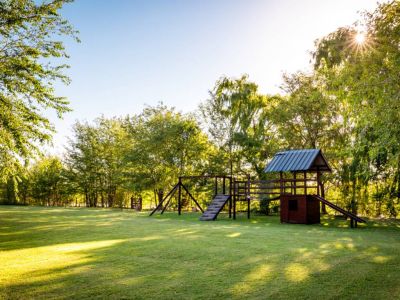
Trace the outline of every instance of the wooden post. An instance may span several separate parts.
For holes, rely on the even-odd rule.
[[[250,197],[248,197],[247,204],[247,218],[250,219]]]
[[[233,205],[233,219],[236,220],[236,196],[234,196]]]
[[[233,193],[233,218],[235,221],[236,217],[236,201],[237,193],[236,186],[236,182],[234,182],[233,187],[234,192]]]
[[[247,175],[247,189],[246,193],[247,203],[247,218],[250,219],[250,175]]]
[[[232,216],[232,196],[233,198],[232,191],[232,177],[230,177],[229,180],[229,196],[230,194],[229,203],[229,218],[233,217]]]
[[[141,196],[139,196],[138,199],[138,204],[136,208],[137,211],[141,211],[142,209],[143,200]]]
[[[179,181],[178,196],[178,214],[181,215],[181,202],[182,186],[181,177],[179,177]]]
[[[307,173],[306,171],[302,172],[304,173],[304,194],[307,195]]]
[[[284,173],[280,172],[280,193],[282,196],[283,192],[283,174]]]
[[[320,192],[320,196],[325,199],[325,194],[324,185],[320,177],[319,182]],[[323,214],[327,214],[326,207],[325,203],[322,203],[321,208],[321,210]]]
[[[293,189],[293,193],[295,196],[297,191],[295,190],[297,189],[296,184],[296,179],[297,175],[296,177],[296,172],[294,172],[293,175],[294,182],[293,183],[294,188]]]

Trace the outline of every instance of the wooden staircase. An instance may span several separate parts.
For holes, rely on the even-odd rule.
[[[204,221],[212,221],[216,219],[219,213],[220,213],[224,206],[230,198],[231,196],[229,195],[219,194],[214,197],[214,198],[211,203],[207,208],[206,210],[200,218],[199,220]]]

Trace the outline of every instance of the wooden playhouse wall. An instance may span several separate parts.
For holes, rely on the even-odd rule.
[[[280,219],[282,223],[312,224],[316,223],[320,223],[320,205],[319,201],[309,196],[305,195],[281,195],[280,200]]]

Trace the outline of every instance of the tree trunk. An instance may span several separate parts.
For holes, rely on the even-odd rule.
[[[164,192],[163,190],[159,189],[157,193],[158,199],[158,203],[159,203],[161,202],[163,198]],[[160,207],[161,209],[163,208],[161,207]]]
[[[97,192],[94,192],[93,199],[93,207],[97,207],[98,197]]]
[[[154,189],[154,190],[156,205],[157,208],[157,205],[161,202],[163,198],[164,192],[162,189]],[[162,210],[163,208],[162,204],[159,208],[159,210]]]
[[[90,199],[89,194],[87,189],[85,188],[84,192],[85,194],[85,199],[86,207],[90,207]]]
[[[153,189],[154,198],[155,206],[155,208],[158,204],[157,201],[157,194],[156,189]]]
[[[396,175],[395,179],[397,176],[397,202],[400,203],[400,155],[398,156],[397,169]]]
[[[112,194],[108,193],[107,197],[108,207],[113,207],[113,205],[114,203]]]
[[[353,214],[357,214],[356,199],[356,191],[357,179],[354,177],[352,180],[352,190],[351,207],[351,211]]]
[[[135,203],[134,199],[135,200],[133,196],[131,196],[130,201],[131,209],[134,209],[135,208],[134,201]]]
[[[105,204],[104,201],[104,195],[102,191],[100,195],[101,199],[101,206],[103,209]]]

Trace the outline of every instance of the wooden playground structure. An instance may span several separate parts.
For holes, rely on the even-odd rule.
[[[247,211],[247,218],[250,218],[250,207],[251,201],[258,200],[262,197],[267,197],[268,201],[280,200],[280,219],[282,223],[290,223],[307,224],[320,223],[321,204],[323,209],[327,206],[349,218],[351,227],[357,227],[357,223],[365,223],[365,220],[325,199],[324,185],[321,176],[323,172],[331,172],[331,169],[321,150],[317,149],[309,149],[305,150],[292,150],[277,153],[266,167],[264,172],[279,174],[279,179],[261,180],[251,180],[249,176],[243,181],[232,176],[220,175],[180,176],[177,183],[150,214],[150,216],[160,209],[162,215],[169,205],[173,196],[177,193],[177,199],[178,215],[182,213],[182,190],[186,193],[199,209],[203,213],[199,220],[206,221],[214,221],[227,204],[229,217],[236,219],[238,203],[246,203]],[[184,183],[184,181],[195,179],[214,179],[214,198],[204,211]]]

